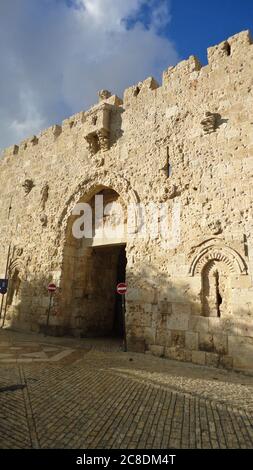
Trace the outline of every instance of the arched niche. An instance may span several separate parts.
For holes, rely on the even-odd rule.
[[[221,261],[227,266],[228,271],[232,274],[247,274],[247,266],[245,261],[241,255],[234,249],[224,244],[218,243],[207,243],[202,245],[193,258],[190,265],[189,273],[191,276],[200,275],[204,267],[210,260],[214,260]]]
[[[231,291],[231,280],[233,276],[247,275],[247,264],[243,257],[234,249],[222,243],[219,239],[209,241],[205,242],[198,247],[190,264],[189,275],[200,278],[201,291],[200,293],[202,309],[202,316],[220,317],[232,314]]]

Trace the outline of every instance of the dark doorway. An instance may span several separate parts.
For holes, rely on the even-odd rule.
[[[124,323],[121,296],[117,294],[116,289],[118,282],[125,282],[126,268],[126,254],[125,245],[117,244],[92,247],[86,251],[86,256],[79,257],[83,264],[78,269],[79,276],[77,290],[76,301],[77,311],[76,316],[79,322],[78,328],[81,330],[81,337],[116,337],[123,338],[124,332]],[[78,288],[82,286],[82,290]]]

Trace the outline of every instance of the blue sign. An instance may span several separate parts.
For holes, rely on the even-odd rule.
[[[8,286],[8,279],[0,279],[0,292],[2,295],[6,294]]]

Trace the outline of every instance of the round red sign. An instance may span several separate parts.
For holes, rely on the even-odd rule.
[[[126,283],[119,283],[117,286],[117,293],[121,295],[124,295],[127,291],[127,287]]]
[[[51,292],[55,292],[57,288],[57,287],[54,283],[50,283],[47,288],[48,291]]]

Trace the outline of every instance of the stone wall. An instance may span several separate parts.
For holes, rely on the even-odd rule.
[[[64,121],[61,126],[56,125],[6,150],[0,162],[0,181],[1,195],[0,218],[1,223],[0,274],[4,277],[8,248],[10,243],[10,258],[9,275],[11,283],[7,298],[6,325],[36,331],[45,326],[48,304],[47,283],[52,279],[59,287],[54,302],[51,321],[52,333],[62,334],[73,330],[73,302],[76,259],[82,255],[74,240],[70,239],[71,212],[77,201],[88,201],[103,188],[112,188],[125,203],[168,202],[169,207],[180,203],[180,245],[166,249],[161,237],[143,240],[132,238],[126,241],[128,294],[127,299],[127,334],[129,348],[185,361],[253,371],[253,226],[252,217],[253,195],[253,126],[251,112],[253,104],[253,46],[247,30],[208,50],[208,65],[203,67],[194,55],[164,72],[162,87],[152,77],[126,90],[122,101],[117,97],[102,93],[98,104],[86,112],[81,112]]]

